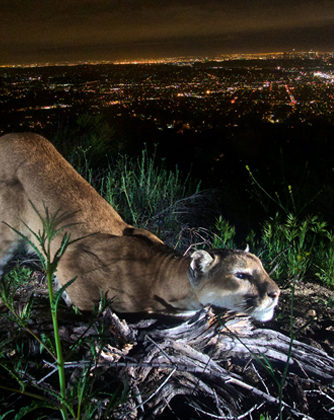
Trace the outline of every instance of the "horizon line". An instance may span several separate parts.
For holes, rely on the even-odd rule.
[[[68,66],[91,65],[102,65],[106,64],[121,65],[152,64],[158,64],[184,62],[199,62],[208,60],[219,61],[227,61],[235,59],[239,57],[244,58],[248,57],[250,59],[259,57],[289,55],[303,55],[308,54],[321,55],[334,54],[334,50],[307,50],[309,51],[301,50],[285,50],[287,51],[265,52],[242,52],[224,53],[216,55],[205,56],[205,55],[196,56],[192,55],[185,55],[156,58],[118,59],[114,60],[107,60],[103,59],[95,60],[87,60],[83,59],[70,61],[70,60],[52,62],[48,61],[31,63],[4,64],[0,64],[0,68],[23,68]]]

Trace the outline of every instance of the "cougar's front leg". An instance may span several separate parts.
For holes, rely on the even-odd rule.
[[[18,239],[17,235],[14,233],[12,240],[8,236],[7,234],[5,238],[3,234],[0,227],[0,277],[3,273],[3,270],[6,264],[13,256],[18,247],[20,241]]]
[[[11,227],[19,229],[16,221],[21,219],[20,211],[22,212],[24,205],[24,196],[21,185],[17,182],[7,182],[0,180],[0,275],[2,275],[4,266],[11,259],[22,240],[16,232]]]

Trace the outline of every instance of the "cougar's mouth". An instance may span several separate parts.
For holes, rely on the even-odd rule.
[[[254,319],[258,321],[264,322],[268,321],[272,319],[274,314],[274,307],[271,308],[263,309],[256,308],[251,314]]]
[[[278,297],[274,299],[268,298],[263,299],[263,300],[261,304],[256,306],[254,300],[256,301],[258,299],[253,299],[254,304],[248,305],[247,304],[247,308],[246,312],[250,314],[254,319],[263,322],[268,321],[272,319],[274,314],[274,310],[278,302]]]

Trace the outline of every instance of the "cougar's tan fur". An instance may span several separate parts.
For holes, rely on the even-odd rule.
[[[58,210],[71,216],[65,223],[72,223],[67,229],[73,239],[86,236],[85,238],[71,245],[60,262],[56,273],[58,281],[63,285],[73,278],[78,277],[66,290],[71,302],[83,310],[90,310],[103,294],[107,294],[113,308],[119,312],[152,312],[189,314],[208,304],[248,313],[260,320],[265,321],[271,318],[278,300],[279,290],[276,284],[267,274],[258,258],[249,252],[225,250],[197,251],[188,257],[178,257],[154,235],[146,230],[136,229],[124,222],[118,214],[73,168],[45,138],[35,134],[9,134],[0,138],[0,221],[7,222],[0,224],[0,273],[7,260],[11,257],[19,241],[19,237],[7,224],[24,234],[35,244],[35,239],[26,226],[36,233],[42,229],[41,222],[31,202],[43,217],[46,207],[51,215]],[[52,242],[52,253],[58,248],[61,240],[61,235]]]
[[[249,252],[238,250],[223,250],[215,249],[208,252],[203,250],[196,251],[189,256],[179,257],[170,248],[142,236],[118,237],[110,235],[96,234],[80,242],[65,255],[61,268],[62,283],[74,275],[79,275],[78,279],[71,285],[68,292],[73,303],[83,309],[90,309],[93,302],[98,302],[102,290],[111,300],[111,307],[119,312],[148,312],[190,315],[202,307],[209,304],[249,314],[258,320],[266,321],[272,318],[279,294],[278,286],[268,275],[257,257]]]
[[[65,222],[74,223],[69,229],[72,239],[96,232],[120,235],[126,230],[128,234],[141,234],[159,242],[162,242],[150,232],[143,229],[136,229],[124,222],[112,206],[103,199],[89,183],[85,181],[71,165],[62,157],[48,140],[36,134],[30,133],[10,134],[0,137],[0,271],[15,249],[20,237],[7,226],[1,222],[5,222],[34,240],[33,236],[26,230],[25,223],[35,232],[41,229],[41,222],[31,203],[35,206],[41,215],[45,215],[45,206],[51,215],[56,212],[72,214],[71,219]],[[53,244],[54,249],[59,246],[61,236]]]

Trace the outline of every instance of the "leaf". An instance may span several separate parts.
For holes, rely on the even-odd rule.
[[[6,222],[2,222],[5,224],[12,230],[16,233],[26,242],[33,248],[41,262],[43,266],[43,269],[45,266],[45,258],[41,252],[38,248],[27,236],[23,234],[19,231],[7,223]],[[36,238],[39,241],[40,236],[38,235],[30,229],[28,225],[27,225],[23,222],[25,226]]]
[[[17,412],[15,416],[15,420],[19,420],[25,417],[26,415],[31,413],[41,408],[47,408],[55,410],[58,410],[58,407],[54,406],[49,402],[39,401],[34,401],[28,405],[23,407]]]
[[[14,410],[10,410],[5,413],[1,415],[0,413],[0,420],[6,419],[5,418],[6,416],[11,413],[15,413],[15,412]]]
[[[55,308],[57,308],[59,301],[64,291],[66,291],[66,288],[70,286],[77,278],[77,276],[75,277],[69,281],[57,291],[55,295],[54,302]]]

